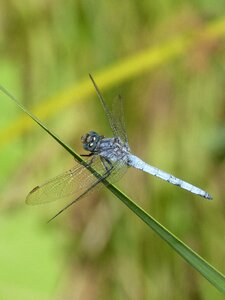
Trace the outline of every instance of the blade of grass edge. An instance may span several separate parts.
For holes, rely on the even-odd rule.
[[[110,184],[106,187],[129,208],[141,219],[156,233],[164,240],[179,254],[203,276],[215,287],[221,292],[225,295],[225,279],[224,275],[217,270],[212,266],[205,260],[184,243],[180,240],[162,225],[129,198],[123,193],[114,186]],[[49,129],[35,116],[30,112],[12,95],[7,91],[4,87],[0,86],[0,90],[5,94],[12,100],[28,115],[40,126],[58,142],[62,147],[73,156],[80,162],[86,164],[81,158],[72,148],[67,145],[53,132]]]

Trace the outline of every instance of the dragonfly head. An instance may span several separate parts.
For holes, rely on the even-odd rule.
[[[97,133],[93,131],[89,131],[89,132],[81,137],[82,145],[83,143],[83,148],[87,151],[94,152],[97,146],[99,141],[104,137],[102,136],[101,136]]]

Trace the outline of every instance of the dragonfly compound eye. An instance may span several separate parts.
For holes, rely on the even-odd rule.
[[[81,137],[81,140],[83,144],[83,148],[88,151],[92,152],[95,151],[95,150],[100,139],[104,138],[97,133],[93,131],[91,131]]]

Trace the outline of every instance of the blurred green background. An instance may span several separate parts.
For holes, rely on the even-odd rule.
[[[214,196],[214,200],[210,202],[136,170],[129,170],[118,186],[135,201],[221,272],[225,273],[225,204],[224,200],[225,154],[225,4],[223,0],[163,1],[42,1],[20,1],[13,0],[0,2],[0,83],[11,91],[29,109],[79,153],[83,153],[80,137],[91,128],[105,135],[110,135],[110,129],[88,76],[89,71],[94,76],[106,99],[110,100],[120,93],[124,99],[124,110],[130,145],[134,153],[149,163],[201,187]],[[1,93],[0,98],[0,268],[0,300],[17,299],[177,299],[223,299],[222,295],[183,260],[106,189],[100,191],[81,201],[50,224],[45,223],[63,204],[59,202],[38,207],[27,207],[24,202],[27,194],[34,186],[73,167],[73,158],[40,128],[28,119],[14,104]]]

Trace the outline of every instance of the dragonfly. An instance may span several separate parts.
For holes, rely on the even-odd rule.
[[[121,97],[117,97],[113,102],[110,110],[100,91],[100,90],[90,73],[89,75],[104,111],[112,131],[114,137],[108,138],[103,136],[94,131],[90,131],[81,137],[82,147],[89,153],[81,155],[87,158],[86,162],[76,161],[72,169],[48,181],[41,185],[36,186],[28,195],[26,199],[26,204],[33,205],[47,203],[58,199],[70,197],[70,202],[48,221],[51,221],[80,199],[100,187],[109,183],[113,183],[120,179],[126,172],[129,167],[138,169],[157,177],[183,189],[207,199],[212,199],[212,196],[205,191],[189,183],[159,169],[148,164],[135,155],[131,152],[125,127],[122,101]]]

